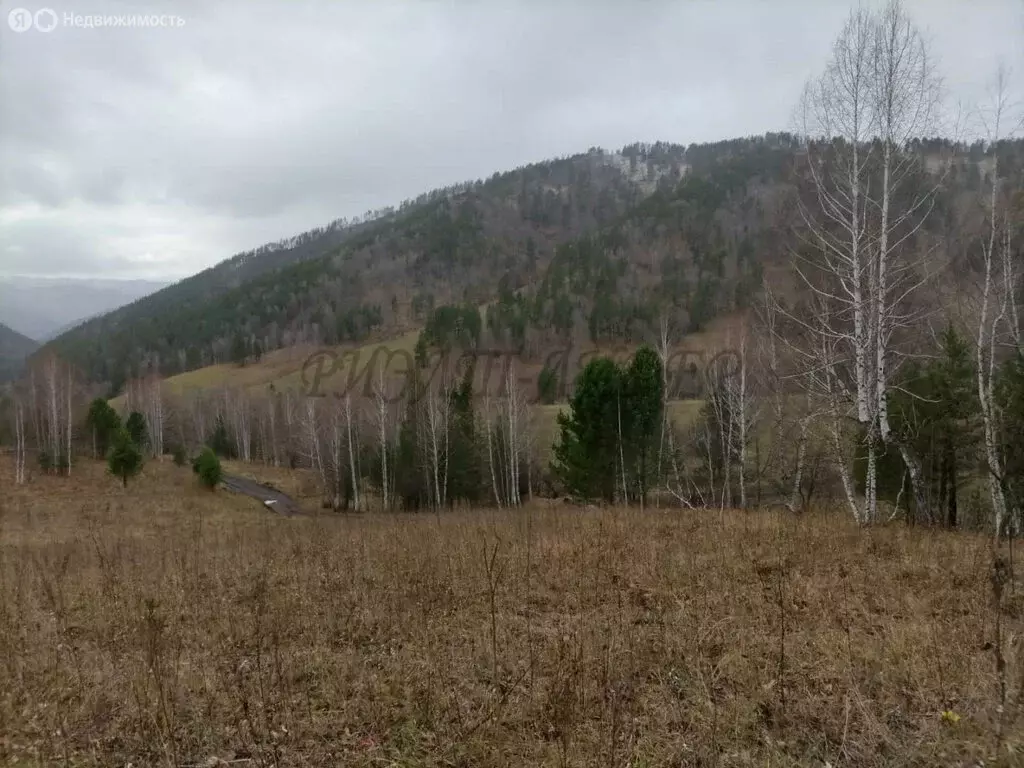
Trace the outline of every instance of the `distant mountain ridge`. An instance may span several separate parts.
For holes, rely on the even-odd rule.
[[[69,330],[85,320],[98,316],[166,286],[166,282],[143,280],[122,280],[102,278],[68,278],[0,277],[0,322],[30,338],[45,341]]]
[[[4,382],[17,377],[21,370],[25,360],[40,346],[37,342],[0,323],[0,382]]]

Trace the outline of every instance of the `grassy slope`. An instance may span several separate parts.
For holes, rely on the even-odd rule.
[[[301,345],[274,351],[256,362],[241,366],[233,364],[218,364],[169,377],[163,382],[167,394],[182,394],[192,390],[225,387],[264,388],[272,384],[279,390],[292,389],[303,391],[303,367],[312,356],[325,353],[336,356],[343,362],[337,367],[325,366],[324,388],[327,392],[343,390],[351,372],[350,361],[355,358],[360,366],[364,365],[378,348],[412,355],[420,330],[416,328],[391,339],[379,340],[356,346],[320,347]],[[740,316],[734,315],[720,318],[709,325],[707,330],[686,336],[675,346],[692,352],[705,352],[734,346]],[[628,350],[598,347],[599,352],[621,355]],[[540,362],[524,366],[531,373],[539,372]],[[582,345],[582,349],[592,349],[590,342]]]
[[[264,392],[271,384],[279,391],[291,390],[301,392],[307,390],[318,364],[314,363],[304,371],[304,367],[311,358],[322,360],[321,390],[326,394],[343,392],[355,381],[360,385],[353,390],[362,392],[361,372],[379,348],[391,353],[400,352],[406,356],[393,358],[389,369],[399,378],[404,377],[404,361],[411,360],[420,329],[414,329],[390,340],[376,341],[359,346],[319,348],[308,345],[278,350],[263,357],[260,361],[242,366],[231,364],[219,364],[170,377],[163,382],[164,392],[170,396],[181,396],[189,392],[226,387],[250,389],[253,393]],[[732,316],[719,319],[704,332],[688,335],[677,347],[688,351],[701,353],[731,347],[736,336],[738,317]],[[546,464],[557,432],[556,415],[564,406],[535,405],[534,410],[535,445],[542,464]],[[686,400],[670,403],[670,412],[676,424],[682,428],[694,422],[702,401]],[[541,362],[520,364],[522,379],[536,380],[541,368]],[[599,352],[611,355],[621,362],[632,353],[632,349],[597,348]],[[123,406],[123,396],[110,401],[115,408]],[[491,379],[492,386],[497,385],[497,379]]]
[[[515,515],[485,511],[431,515],[279,518],[249,499],[197,489],[187,469],[154,463],[124,492],[99,464],[79,463],[72,478],[37,478],[27,487],[12,487],[9,458],[0,459],[0,485],[7,489],[0,524],[0,763],[38,765],[214,765],[217,758],[268,765],[547,766],[573,765],[892,766],[1019,764],[1007,747],[996,748],[998,688],[992,651],[993,619],[987,538],[899,526],[866,530],[823,516],[611,510],[538,506]],[[1019,598],[1004,599],[1003,637],[1023,631]],[[1002,726],[1006,745],[1021,748],[1024,726],[1012,707]],[[1007,643],[1010,682],[1019,674],[1022,650]],[[489,581],[486,552],[496,564]]]

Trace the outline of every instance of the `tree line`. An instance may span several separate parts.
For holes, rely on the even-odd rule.
[[[394,398],[395,381],[382,374],[365,396],[311,398],[292,391],[214,391],[171,400],[163,395],[156,376],[130,377],[123,388],[127,411],[146,419],[152,456],[168,447],[216,444],[223,455],[315,470],[329,504],[339,508],[437,509],[459,503],[515,505],[538,493],[590,500],[720,509],[779,503],[796,512],[814,503],[836,504],[862,525],[894,519],[1017,533],[1022,522],[1022,257],[1024,144],[1010,133],[1011,83],[999,72],[992,102],[978,106],[981,141],[968,144],[922,138],[942,126],[941,88],[926,42],[898,1],[879,9],[856,9],[841,30],[824,73],[809,82],[799,105],[803,131],[685,149],[637,145],[625,157],[639,179],[641,163],[667,160],[679,168],[631,197],[606,176],[618,172],[607,163],[571,163],[539,172],[533,181],[557,188],[574,219],[573,194],[585,195],[590,225],[572,224],[572,237],[545,250],[531,227],[511,270],[503,269],[488,302],[450,297],[425,284],[415,293],[423,323],[413,385],[403,398]],[[477,269],[466,248],[488,256],[496,221],[482,188],[471,188],[463,199],[443,198],[386,225],[416,247],[407,258],[390,251],[393,264],[423,258],[421,276],[437,266]],[[19,446],[31,438],[54,471],[70,471],[77,434],[71,368],[42,354],[8,406]],[[635,351],[628,363],[592,359],[572,382],[549,441],[544,409],[530,408],[517,372],[557,339],[582,331],[597,339],[626,339]],[[672,345],[718,322],[715,345],[734,354],[701,370],[703,395],[690,403],[672,400],[667,362]],[[476,349],[485,339],[514,349],[503,391],[474,391],[472,370],[421,371],[430,350]],[[536,199],[544,222],[559,214],[547,190]],[[506,177],[489,187],[515,197],[517,177]],[[319,267],[306,261],[295,279],[316,283]],[[516,271],[532,250],[536,281]],[[374,258],[385,258],[378,238],[362,244]],[[545,374],[545,399],[553,401],[550,372]],[[349,274],[333,260],[339,280]]]

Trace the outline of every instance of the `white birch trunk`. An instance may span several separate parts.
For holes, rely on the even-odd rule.
[[[745,326],[741,332],[740,347],[740,377],[737,402],[738,452],[739,473],[738,477],[741,509],[747,509],[746,481],[745,481],[747,457],[748,425],[747,370],[746,347],[746,331]]]
[[[382,507],[385,511],[389,509],[389,483],[388,450],[387,430],[388,408],[386,397],[385,372],[383,365],[379,370],[378,382],[376,389],[376,412],[378,424],[379,445],[382,482],[381,481]]]
[[[66,472],[67,476],[71,476],[72,460],[72,430],[73,424],[72,393],[73,395],[71,369],[69,364],[67,374],[66,411]]]
[[[499,490],[498,479],[498,472],[495,460],[492,431],[493,432],[492,414],[490,400],[485,389],[484,413],[485,435],[487,450],[489,472],[491,480],[492,490],[496,505],[499,509],[503,506],[502,501],[502,495]]]
[[[26,440],[23,408],[20,399],[16,399],[14,404],[15,412],[16,451],[15,456],[15,482],[20,485],[26,482],[25,468],[26,448]]]
[[[353,438],[353,428],[351,402],[350,394],[346,392],[344,403],[347,427],[347,443],[349,463],[351,478],[354,508],[360,510],[360,504],[358,480],[358,475],[356,465],[356,453]]]

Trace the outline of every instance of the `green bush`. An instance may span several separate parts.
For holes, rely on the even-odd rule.
[[[223,472],[219,458],[210,447],[205,447],[193,462],[193,470],[197,475],[201,483],[206,487],[213,490],[223,477]]]
[[[68,468],[68,460],[67,455],[62,453],[55,457],[49,451],[42,451],[39,455],[38,460],[40,468],[44,474],[61,474],[66,472]]]

